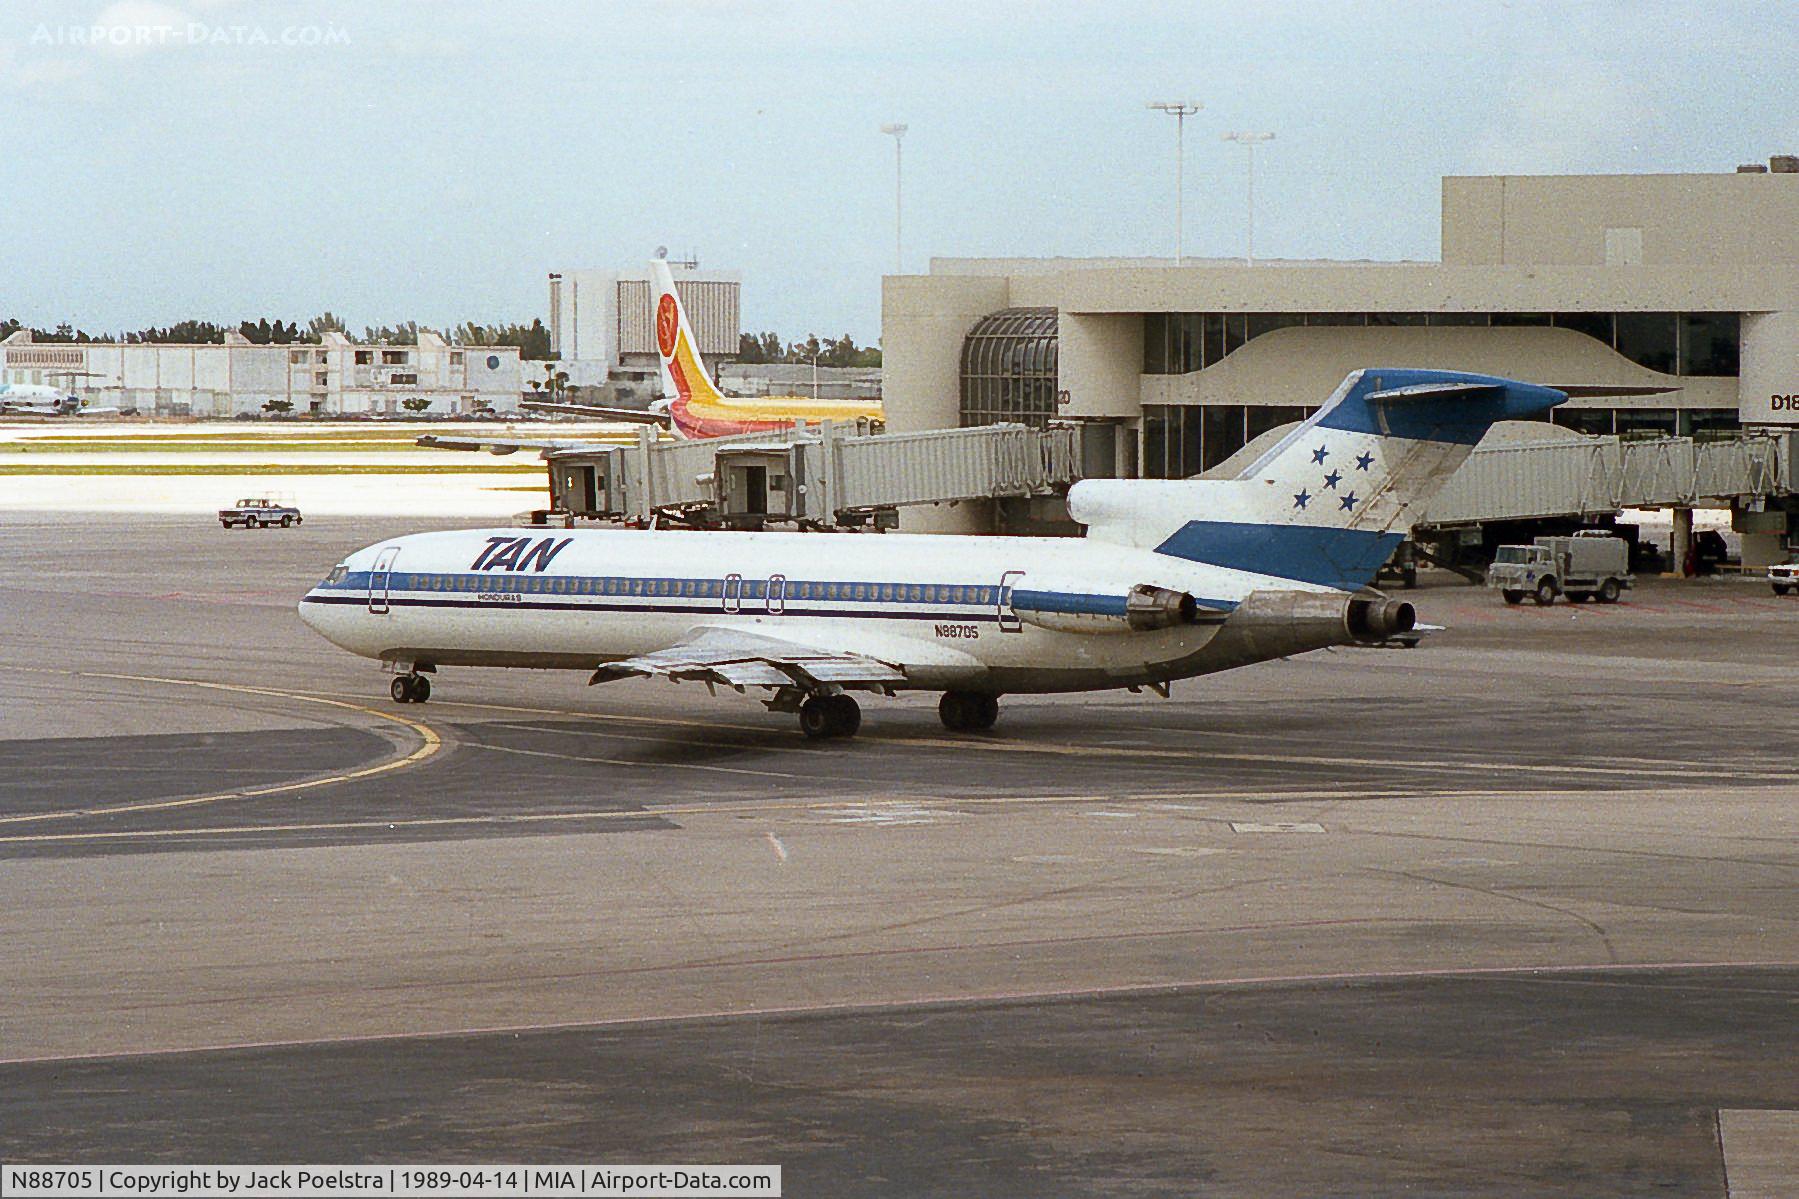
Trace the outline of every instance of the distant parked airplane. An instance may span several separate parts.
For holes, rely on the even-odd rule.
[[[1567,398],[1560,390],[1495,377],[1419,369],[1369,369],[1351,373],[1317,412],[1230,480],[1086,480],[1070,489],[1069,510],[1088,530],[1085,539],[963,536],[584,530],[535,535],[507,528],[419,534],[386,540],[351,554],[300,602],[301,619],[338,646],[397,666],[391,695],[402,703],[429,697],[427,674],[456,665],[582,669],[593,683],[649,675],[766,690],[770,710],[796,712],[808,737],[851,736],[861,723],[852,692],[941,691],[940,719],[959,731],[992,727],[1001,694],[1149,687],[1166,693],[1168,682],[1336,645],[1377,642],[1415,627],[1414,609],[1367,586],[1424,507],[1495,421],[1537,418]]]
[[[38,415],[51,417],[117,415],[120,409],[110,407],[95,407],[87,405],[77,396],[47,385],[35,384],[0,384],[0,415]]]
[[[650,264],[658,290],[655,327],[665,397],[644,410],[560,402],[524,401],[521,406],[529,410],[600,417],[631,422],[660,424],[680,439],[694,439],[785,430],[801,423],[818,424],[826,421],[883,420],[883,408],[879,402],[827,400],[797,395],[740,397],[726,396],[708,374],[666,261],[656,259]]]

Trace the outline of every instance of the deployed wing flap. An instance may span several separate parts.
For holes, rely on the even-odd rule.
[[[675,680],[699,680],[737,687],[758,686],[887,685],[906,681],[902,671],[883,662],[860,655],[820,649],[739,629],[714,627],[697,630],[689,639],[667,648],[600,666],[590,680],[590,685],[627,677],[660,675]]]

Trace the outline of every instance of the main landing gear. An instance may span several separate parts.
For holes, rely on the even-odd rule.
[[[415,673],[395,675],[390,686],[390,693],[394,701],[400,703],[424,703],[429,699],[431,692],[430,682],[425,676]]]
[[[989,694],[961,691],[947,691],[942,697],[939,707],[940,719],[945,727],[954,731],[983,731],[991,729],[997,720],[999,711],[998,696]]]
[[[808,739],[817,739],[854,736],[860,727],[861,717],[859,704],[847,694],[840,693],[826,696],[810,696],[800,704],[798,712],[801,729]]]

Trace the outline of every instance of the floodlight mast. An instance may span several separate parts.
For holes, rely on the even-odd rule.
[[[909,127],[904,123],[890,123],[880,126],[881,133],[894,137],[896,157],[895,255],[895,274],[902,273],[903,267],[902,239],[903,201],[903,178],[902,140]]]
[[[1186,116],[1195,114],[1203,108],[1202,102],[1184,100],[1148,102],[1145,108],[1164,112],[1175,116],[1177,123],[1176,190],[1176,249],[1175,262],[1177,266],[1181,265],[1184,257],[1184,190],[1183,178],[1184,156],[1184,121]]]
[[[1271,132],[1240,131],[1222,134],[1222,140],[1244,145],[1248,152],[1247,197],[1247,223],[1246,265],[1253,266],[1254,260],[1254,173],[1255,151],[1257,145],[1274,139],[1275,134]]]

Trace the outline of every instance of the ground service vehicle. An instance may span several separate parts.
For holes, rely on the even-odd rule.
[[[229,529],[235,525],[251,528],[273,525],[285,527],[302,523],[302,516],[297,508],[266,497],[239,499],[233,507],[219,510],[218,515],[222,527]]]
[[[1785,595],[1799,590],[1799,562],[1771,565],[1768,570],[1768,580],[1775,595]]]
[[[1585,532],[1570,536],[1539,537],[1530,545],[1501,546],[1487,575],[1487,587],[1500,590],[1506,603],[1519,604],[1527,595],[1542,607],[1551,604],[1559,593],[1575,603],[1594,598],[1603,603],[1617,603],[1624,589],[1633,585],[1635,579],[1628,571],[1628,544],[1621,538],[1601,532]]]

